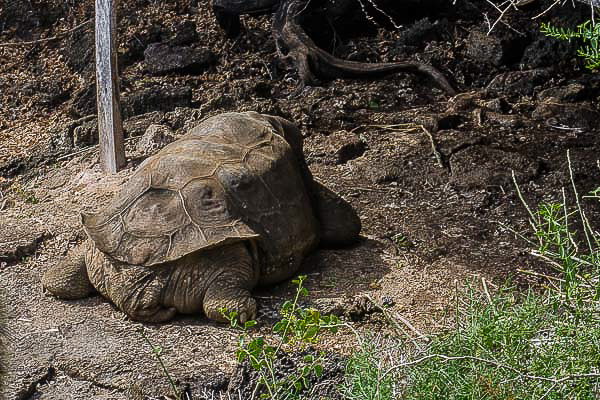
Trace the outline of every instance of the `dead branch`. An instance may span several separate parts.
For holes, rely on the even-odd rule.
[[[357,78],[379,76],[397,72],[411,72],[418,73],[428,76],[450,95],[454,95],[455,91],[441,72],[429,65],[416,62],[367,63],[344,60],[335,57],[316,46],[312,39],[305,33],[298,20],[307,4],[306,0],[282,0],[278,9],[273,18],[273,34],[279,50],[283,57],[293,59],[301,79],[301,85],[312,84],[316,82],[316,77],[327,79],[346,78]],[[282,50],[287,48],[287,54]]]

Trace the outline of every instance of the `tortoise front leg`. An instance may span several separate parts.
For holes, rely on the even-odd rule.
[[[214,260],[216,271],[214,278],[209,283],[204,296],[203,305],[204,312],[208,318],[221,322],[227,322],[219,310],[225,308],[229,311],[237,312],[239,321],[243,323],[256,317],[256,302],[249,292],[256,285],[258,278],[258,267],[250,252],[244,243],[223,247],[218,258]]]
[[[177,311],[176,307],[167,307],[163,304],[162,300],[164,288],[164,284],[154,271],[149,270],[146,266],[127,266],[128,271],[121,271],[123,278],[122,280],[111,278],[109,282],[111,292],[110,299],[124,312],[133,320],[155,323],[165,322],[171,319],[176,315]]]
[[[101,294],[112,302],[133,320],[154,323],[164,322],[174,317],[177,311],[175,307],[163,306],[163,294],[165,286],[165,265],[151,268],[145,266],[128,264],[111,260],[96,248],[92,247],[88,251],[86,259],[90,280]]]
[[[55,296],[62,299],[78,299],[86,297],[95,292],[94,288],[89,279],[85,259],[86,243],[83,243],[69,251],[65,257],[45,272],[42,278],[42,283],[43,287]]]

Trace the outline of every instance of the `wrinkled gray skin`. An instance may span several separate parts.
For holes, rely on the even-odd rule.
[[[81,215],[88,241],[72,250],[65,259],[44,274],[42,284],[49,292],[63,299],[81,298],[97,291],[135,320],[157,322],[169,321],[177,312],[189,314],[204,312],[211,319],[223,321],[220,308],[236,311],[242,322],[256,317],[256,303],[249,292],[258,284],[265,285],[287,279],[295,274],[305,256],[320,244],[343,245],[357,241],[360,229],[360,220],[351,206],[340,197],[313,179],[303,157],[301,133],[293,124],[281,118],[252,113],[226,113],[207,119],[179,140],[170,144],[144,162],[115,196],[112,204],[97,214]]]

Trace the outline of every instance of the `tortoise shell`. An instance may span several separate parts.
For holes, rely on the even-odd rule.
[[[289,124],[284,120],[255,113],[228,113],[207,119],[180,139],[164,147],[160,152],[144,161],[118,192],[109,206],[96,214],[82,214],[84,229],[97,248],[114,259],[131,264],[150,266],[176,260],[193,252],[242,240],[255,240],[270,268],[295,268],[307,252],[313,249],[318,241],[318,226],[308,192],[311,178],[302,158],[301,137],[296,129],[289,143],[283,138],[290,135]]]

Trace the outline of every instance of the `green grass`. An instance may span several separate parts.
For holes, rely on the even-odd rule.
[[[344,397],[348,399],[367,399],[376,400],[393,398],[394,392],[394,374],[388,374],[384,376],[386,367],[390,364],[384,361],[385,358],[382,351],[385,349],[385,344],[368,336],[361,344],[358,351],[351,356],[347,363],[345,371],[344,384],[339,388]]]
[[[459,399],[596,399],[600,394],[600,322],[597,315],[590,314],[583,318],[576,318],[571,311],[557,304],[554,293],[549,292],[540,294],[533,291],[521,294],[512,289],[502,289],[490,299],[472,288],[464,294],[457,314],[456,329],[434,337],[425,355],[421,356],[418,363],[401,368],[406,376],[408,383],[404,389],[404,398]]]

